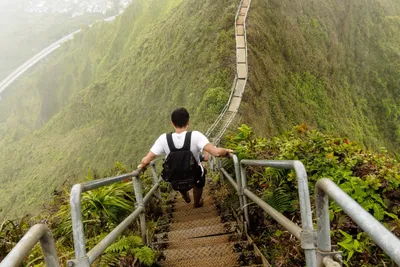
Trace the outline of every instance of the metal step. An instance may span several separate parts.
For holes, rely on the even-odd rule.
[[[221,257],[226,255],[232,253],[233,249],[233,243],[220,243],[218,244],[209,244],[204,246],[200,246],[192,248],[188,248],[168,249],[163,252],[166,259],[171,261],[178,260],[188,260],[200,258],[213,257]]]
[[[195,220],[183,222],[177,222],[171,225],[170,230],[180,230],[194,228],[198,227],[216,225],[220,223],[221,223],[221,221],[219,217],[210,217],[210,218],[199,220]]]
[[[207,257],[187,260],[167,260],[161,265],[164,267],[219,267],[238,267],[240,266],[237,261],[236,257],[233,253],[231,255]]]
[[[174,212],[173,217],[174,215],[174,219],[177,218],[184,217],[192,215],[196,215],[200,214],[211,213],[216,214],[216,210],[214,206],[204,206],[206,207],[187,209],[189,210],[178,211]]]
[[[206,226],[199,227],[188,229],[170,231],[168,234],[168,239],[171,241],[179,240],[188,239],[199,237],[213,236],[226,234],[226,232],[225,228],[223,224],[216,224],[218,225]]]

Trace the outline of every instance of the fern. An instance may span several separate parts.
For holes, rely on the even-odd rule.
[[[124,237],[119,240],[113,244],[108,247],[105,251],[106,253],[109,252],[116,252],[118,253],[122,251],[128,251],[129,249],[138,247],[143,245],[141,238],[137,236],[130,236],[128,237]]]
[[[139,260],[139,262],[147,266],[150,266],[155,262],[156,258],[156,252],[153,251],[153,250],[146,246],[142,246],[144,247],[133,249],[135,257]]]
[[[264,193],[263,198],[265,202],[266,202],[275,209],[280,212],[292,212],[296,209],[294,205],[294,201],[291,196],[284,188],[280,187],[279,188],[267,190]]]
[[[135,258],[141,263],[147,266],[151,266],[155,262],[156,258],[156,254],[153,250],[148,247],[143,245],[141,238],[137,236],[124,236],[117,241],[106,249],[104,254],[101,259],[100,264],[102,266],[120,266],[122,261],[126,260],[123,258]]]

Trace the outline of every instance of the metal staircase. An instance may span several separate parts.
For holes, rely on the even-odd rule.
[[[179,266],[186,267],[195,266],[209,267],[220,266],[269,266],[265,259],[260,262],[245,262],[234,248],[238,241],[250,245],[239,237],[251,227],[247,208],[250,201],[258,206],[298,239],[305,254],[307,267],[317,267],[326,266],[331,267],[342,266],[341,252],[332,250],[330,235],[330,226],[328,205],[329,197],[333,200],[389,255],[394,262],[400,265],[400,240],[395,236],[329,179],[323,178],[316,185],[316,213],[312,212],[306,171],[302,163],[297,161],[241,160],[240,163],[235,155],[230,155],[234,165],[234,174],[229,174],[214,157],[209,164],[214,172],[219,172],[221,179],[226,179],[237,192],[242,216],[240,222],[221,222],[209,191],[205,191],[204,207],[195,209],[180,198],[176,197],[171,221],[166,232],[158,234],[153,246],[163,247],[165,259],[162,265],[166,267]],[[140,169],[127,174],[96,180],[86,183],[74,185],[71,191],[71,214],[73,229],[74,249],[75,257],[67,262],[68,267],[88,267],[105,251],[132,222],[139,220],[143,240],[149,244],[145,218],[146,205],[153,196],[162,199],[159,190],[161,179],[155,170],[155,161],[149,166],[153,179],[153,186],[144,197],[139,176],[144,170]],[[84,230],[81,211],[81,193],[122,181],[131,178],[134,187],[137,206],[133,212],[119,225],[93,248],[89,251],[86,250]],[[269,205],[247,188],[246,169],[249,165],[264,166],[283,169],[294,169],[297,177],[301,215],[301,225],[297,225]],[[248,71],[246,31],[246,19],[250,6],[250,0],[241,0],[235,19],[236,55],[236,74],[229,99],[219,116],[206,134],[214,144],[218,144],[238,111],[247,81]],[[46,265],[52,267],[60,266],[53,238],[50,231],[45,225],[40,224],[32,227],[1,263],[0,267],[9,267],[18,266],[40,240]],[[317,218],[317,226],[314,228],[313,217],[315,213]],[[241,234],[237,229],[243,229]],[[254,247],[256,253],[258,248]]]
[[[158,240],[157,245],[163,244],[168,247],[163,252],[165,259],[162,265],[166,267],[195,266],[211,267],[242,266],[241,262],[245,264],[251,263],[253,267],[257,266],[261,267],[261,261],[244,260],[246,254],[235,252],[235,245],[240,243],[242,247],[245,241],[241,241],[240,234],[236,231],[238,226],[236,221],[222,223],[215,206],[214,201],[207,187],[206,187],[203,195],[204,199],[203,207],[194,209],[191,204],[187,204],[180,196],[175,198],[175,202],[173,205],[173,215],[171,223],[169,227],[169,232],[162,233],[157,235]],[[251,245],[246,246],[251,250]]]
[[[240,105],[247,81],[248,73],[247,47],[246,26],[246,19],[250,6],[251,0],[242,0],[239,4],[235,19],[235,28],[236,50],[236,75],[232,87],[230,96],[225,106],[213,124],[208,130],[206,134],[214,144],[218,144],[226,130],[230,125],[239,109]]]
[[[239,223],[233,222],[221,223],[218,216],[212,199],[206,189],[205,194],[205,202],[203,207],[195,209],[189,204],[183,203],[182,199],[178,198],[175,205],[169,231],[158,235],[154,244],[158,245],[162,244],[167,247],[164,251],[165,260],[161,265],[168,267],[177,266],[188,267],[200,264],[202,266],[248,266],[246,261],[241,262],[241,258],[235,250],[235,242],[244,242],[239,239],[236,229],[241,228],[243,232],[252,227],[249,223],[248,204],[252,203],[258,206],[290,233],[300,242],[306,258],[306,265],[310,267],[335,267],[342,266],[341,252],[332,250],[330,235],[329,204],[329,197],[372,239],[395,263],[400,265],[400,240],[333,182],[325,177],[316,182],[315,202],[316,212],[312,213],[309,188],[306,170],[300,161],[246,160],[239,161],[235,155],[230,155],[234,166],[234,173],[231,174],[212,159],[213,172],[219,172],[221,178],[229,182],[237,192],[240,208],[244,212]],[[158,190],[161,180],[158,176],[153,162],[150,167],[152,171],[154,184],[148,193],[143,197],[139,176],[144,170],[140,169],[127,174],[92,181],[87,183],[74,185],[71,191],[71,214],[73,225],[73,235],[75,247],[75,258],[68,261],[67,266],[89,267],[105,251],[132,222],[140,220],[142,239],[148,243],[147,228],[144,214],[146,206],[151,198],[160,196]],[[137,205],[136,209],[122,222],[90,251],[86,252],[85,237],[83,231],[83,224],[80,214],[80,196],[82,192],[124,181],[128,178],[132,178]],[[296,174],[301,216],[301,225],[297,225],[269,205],[247,188],[246,170],[248,166],[263,166],[282,169],[293,169]],[[32,227],[0,264],[0,267],[15,267],[19,265],[34,247],[36,243],[40,241],[45,260],[47,266],[61,266],[57,255],[54,241],[48,228],[40,224]],[[257,262],[252,262],[251,266],[270,266],[267,261],[262,260],[262,265]],[[316,215],[317,223],[316,228],[313,223],[313,214]]]

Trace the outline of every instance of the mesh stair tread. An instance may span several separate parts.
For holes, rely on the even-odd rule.
[[[204,198],[204,207],[194,209],[192,204],[186,204],[181,197],[176,198],[176,202],[174,207],[175,211],[171,220],[172,224],[168,233],[163,233],[168,235],[168,241],[163,241],[159,244],[167,243],[168,247],[164,252],[166,259],[161,266],[178,266],[182,267],[189,266],[215,267],[224,266],[240,266],[237,260],[239,256],[234,253],[232,239],[235,237],[229,233],[231,224],[225,224],[221,223],[220,218],[217,214],[213,201],[208,190],[204,190],[203,196]]]
[[[187,203],[182,201],[183,202],[176,203],[174,206],[175,212],[189,210],[193,209],[193,200],[191,203]],[[203,207],[213,206],[212,205],[214,204],[212,198],[210,197],[206,197],[208,198],[204,198],[203,203]]]
[[[206,226],[180,230],[170,231],[168,234],[168,239],[171,241],[201,237],[209,236],[214,235],[219,235],[224,234],[226,233],[225,228],[223,224],[217,224],[219,225]]]
[[[200,246],[204,246],[214,244],[230,243],[231,236],[229,235],[217,235],[219,236],[202,237],[183,240],[179,240],[174,242],[170,242],[168,247],[169,249],[190,248],[195,248]]]
[[[174,223],[186,222],[190,221],[199,220],[204,220],[209,218],[216,217],[217,215],[216,210],[205,213],[193,214],[185,215],[175,216],[170,220]]]
[[[172,224],[170,230],[172,231],[177,230],[181,230],[185,229],[194,228],[198,227],[215,225],[220,223],[220,219],[217,217],[212,217],[204,219],[182,222],[177,222]]]
[[[232,254],[227,255],[223,256],[216,256],[193,259],[185,260],[166,260],[162,266],[167,267],[193,267],[200,267],[198,266],[205,267],[228,267],[226,266],[233,267],[240,266],[237,261],[237,259],[236,255],[232,253]]]
[[[168,249],[163,252],[167,260],[188,260],[198,258],[213,257],[218,256],[220,257],[232,253],[233,243],[222,243],[218,244],[213,244],[191,248],[186,248]]]
[[[180,211],[175,211],[173,215],[173,216],[177,218],[182,216],[186,216],[199,214],[206,213],[215,213],[216,215],[216,210],[214,206],[207,206],[203,207],[197,208],[196,209],[192,207],[191,209]]]

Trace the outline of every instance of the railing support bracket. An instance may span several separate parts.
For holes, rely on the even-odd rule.
[[[341,252],[337,251],[339,252],[329,252],[327,253],[323,252],[323,254],[319,255],[316,256],[318,257],[322,256],[322,264],[324,264],[320,266],[333,267],[340,267],[342,266],[342,262],[337,261],[336,258],[338,258],[339,255],[341,260]]]
[[[88,257],[84,257],[84,258],[68,260],[67,262],[67,266],[70,267],[89,267],[90,265],[89,259]]]
[[[317,245],[317,232],[314,230],[304,230],[300,232],[301,247],[304,249],[312,249],[312,250],[316,249]]]

